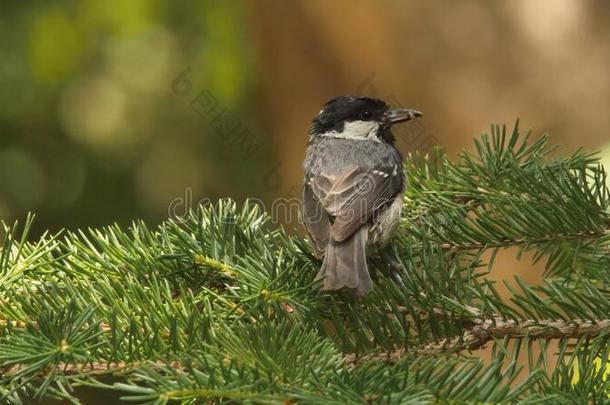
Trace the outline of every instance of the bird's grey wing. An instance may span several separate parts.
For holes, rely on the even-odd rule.
[[[343,184],[343,179],[352,175],[357,170],[357,166],[349,166],[345,171],[343,175],[338,177],[324,174],[320,174],[315,176],[306,176],[303,193],[302,219],[314,246],[314,252],[319,259],[323,257],[330,239],[330,234],[331,224],[334,219],[329,213],[323,202],[336,183]]]
[[[303,194],[302,217],[303,222],[313,243],[315,257],[322,258],[327,247],[330,235],[330,221],[329,217],[321,203],[314,193],[311,185],[306,182],[303,188]]]
[[[401,177],[388,172],[382,169],[363,169],[354,166],[347,168],[340,176],[319,176],[313,182],[313,190],[319,196],[319,200],[327,213],[331,216],[330,236],[334,240],[340,242],[345,240],[371,219],[380,208],[391,202],[402,189],[402,181]]]

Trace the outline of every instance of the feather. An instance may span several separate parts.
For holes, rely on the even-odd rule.
[[[327,248],[322,266],[317,276],[317,279],[324,279],[323,290],[336,290],[345,287],[355,289],[359,295],[364,295],[372,289],[373,283],[370,277],[366,260],[366,246],[368,234],[368,226],[363,226],[356,233],[346,240],[342,242],[338,242],[331,240]]]
[[[303,188],[303,202],[301,214],[303,222],[313,243],[315,256],[322,259],[330,238],[330,219],[319,200],[315,196],[311,187],[306,183]]]
[[[364,170],[354,166],[349,166],[340,176],[331,176],[323,174],[316,176],[312,179],[312,191],[326,212],[331,218],[330,235],[334,241],[342,242],[353,234],[360,227],[370,221],[376,211],[392,202],[394,198],[402,190],[402,179],[397,176],[393,176],[383,170]]]

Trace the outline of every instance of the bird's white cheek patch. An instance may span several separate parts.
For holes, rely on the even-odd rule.
[[[344,122],[344,127],[342,132],[333,131],[323,134],[323,136],[346,139],[361,140],[371,139],[372,140],[377,140],[377,134],[379,127],[379,123],[372,121],[357,121]]]
[[[346,138],[372,138],[376,137],[379,126],[378,122],[370,121],[353,121],[349,122],[345,122],[344,127],[343,133]]]

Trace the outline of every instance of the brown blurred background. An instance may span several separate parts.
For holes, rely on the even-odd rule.
[[[406,125],[398,131],[402,150],[428,150],[435,144],[446,147],[452,155],[472,147],[472,138],[498,122],[512,126],[517,118],[537,135],[549,130],[552,141],[571,151],[580,146],[601,150],[610,166],[610,2],[586,0],[453,1],[273,0],[183,2],[164,0],[57,0],[49,2],[0,2],[0,219],[11,222],[31,210],[39,215],[34,232],[119,223],[125,225],[139,217],[154,225],[167,217],[170,205],[175,213],[203,199],[256,197],[269,204],[276,197],[297,197],[309,122],[328,98],[343,94],[374,95],[398,106],[418,108],[426,115],[420,122]],[[502,255],[500,278],[519,272],[532,282],[538,275],[508,252]]]

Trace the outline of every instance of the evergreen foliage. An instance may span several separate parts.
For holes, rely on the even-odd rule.
[[[45,236],[34,242],[28,241],[31,216],[21,225],[6,226],[0,251],[0,395],[4,402],[19,404],[27,398],[62,398],[79,403],[73,389],[81,385],[122,392],[124,400],[150,404],[220,402],[335,404],[471,403],[603,403],[609,399],[610,309],[610,197],[605,172],[594,155],[582,151],[559,157],[544,137],[532,142],[516,129],[509,135],[504,127],[492,127],[492,134],[476,139],[476,153],[463,153],[454,163],[440,150],[432,156],[409,156],[404,166],[408,177],[403,225],[393,247],[405,269],[400,284],[387,275],[391,267],[376,256],[370,258],[377,288],[363,299],[346,292],[320,292],[314,278],[319,266],[307,241],[270,224],[270,217],[251,201],[239,206],[226,200],[191,211],[187,217],[169,219],[154,230],[139,221],[127,230],[114,226]],[[543,284],[529,286],[521,279],[507,283],[511,296],[504,300],[487,276],[493,269],[497,251],[509,247],[534,254],[535,261],[546,261]],[[493,346],[491,361],[472,357],[468,352],[486,345]]]

